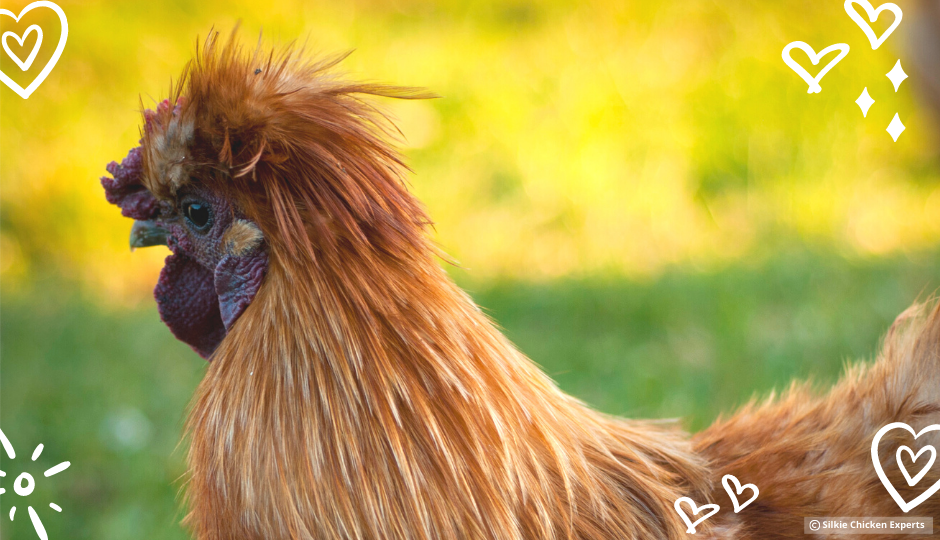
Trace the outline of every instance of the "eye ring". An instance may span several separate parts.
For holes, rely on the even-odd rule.
[[[213,216],[211,206],[203,201],[194,199],[183,202],[181,210],[184,217],[191,228],[200,233],[204,233],[211,229],[213,222]]]

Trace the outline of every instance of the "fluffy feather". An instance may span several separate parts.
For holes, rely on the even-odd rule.
[[[715,480],[727,473],[760,486],[760,497],[741,515],[733,514],[728,506],[717,516],[728,538],[751,540],[770,538],[803,538],[803,517],[907,516],[940,517],[940,496],[929,498],[908,515],[901,511],[879,480],[872,465],[871,446],[877,430],[892,422],[906,422],[916,431],[940,422],[940,306],[934,302],[911,307],[894,322],[876,363],[851,365],[841,381],[822,397],[806,384],[795,384],[777,400],[772,397],[761,404],[752,403],[727,420],[719,421],[695,438],[695,450],[710,460]],[[912,443],[910,439],[885,437],[879,445],[887,476],[907,502],[940,479],[940,468],[934,467],[914,488],[907,486],[893,458],[899,445]],[[929,444],[940,448],[940,433],[932,432],[917,438],[917,445]],[[713,490],[708,500],[728,500],[719,483]]]

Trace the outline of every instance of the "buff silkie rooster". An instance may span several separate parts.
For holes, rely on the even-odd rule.
[[[670,425],[604,416],[563,393],[516,349],[445,273],[427,233],[429,218],[404,184],[405,165],[389,142],[392,126],[366,100],[372,96],[424,98],[412,89],[346,82],[330,74],[338,60],[309,64],[288,52],[279,55],[240,49],[234,37],[227,44],[212,36],[185,69],[169,99],[143,114],[142,142],[102,180],[108,200],[133,219],[131,247],[166,245],[171,248],[154,293],[161,317],[173,334],[211,362],[192,402],[188,423],[187,525],[197,540],[366,539],[522,539],[641,540],[691,537],[674,504],[680,497],[721,506],[719,512],[697,526],[697,538],[748,539],[803,538],[803,516],[904,516],[877,477],[869,456],[872,437],[885,424],[902,420],[917,429],[940,421],[940,315],[932,308],[914,307],[893,326],[878,362],[853,368],[825,397],[798,385],[778,399],[752,405],[691,438]],[[737,514],[720,481],[726,473],[759,487],[759,497]],[[924,490],[906,486],[892,457],[904,434],[883,439],[884,470],[906,500]],[[912,515],[940,517],[940,498],[930,497]],[[932,469],[918,486],[940,480]],[[939,443],[935,432],[917,440]]]

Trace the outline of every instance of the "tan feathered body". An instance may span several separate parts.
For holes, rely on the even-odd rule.
[[[694,438],[696,452],[709,460],[714,487],[708,499],[722,503],[718,537],[747,540],[795,538],[806,538],[803,527],[804,517],[933,517],[935,536],[940,535],[940,494],[929,498],[912,511],[905,514],[890,496],[876,475],[871,456],[872,439],[882,427],[895,422],[905,422],[918,432],[929,425],[940,424],[940,306],[934,302],[911,307],[894,322],[875,364],[859,363],[848,368],[842,380],[825,395],[819,395],[804,384],[795,384],[779,398],[747,406],[727,420],[717,422]],[[899,445],[930,445],[940,449],[940,432],[927,433],[915,440],[899,436],[905,432],[892,431],[882,439],[878,450],[888,477],[906,501],[911,501],[940,478],[940,467],[934,467],[914,488],[908,486],[894,460]],[[718,481],[727,473],[760,487],[760,498],[739,514],[732,513],[730,501]],[[910,538],[906,535],[859,535],[859,539]],[[917,472],[926,464],[925,459],[907,463],[908,471]]]
[[[422,97],[410,89],[346,83],[329,74],[334,62],[305,65],[287,55],[250,54],[212,38],[188,67],[172,95],[186,98],[172,132],[158,129],[143,136],[145,184],[155,195],[171,193],[198,169],[200,182],[229,198],[265,235],[270,263],[261,290],[221,343],[194,398],[189,421],[188,524],[198,540],[261,539],[669,539],[686,537],[685,526],[672,506],[678,497],[722,504],[722,513],[699,527],[699,538],[783,538],[805,512],[864,514],[869,507],[889,516],[892,502],[879,486],[864,452],[875,430],[888,420],[929,421],[937,414],[937,316],[895,339],[874,369],[853,371],[826,400],[796,390],[777,404],[749,408],[691,440],[670,426],[603,416],[561,392],[535,365],[516,350],[440,267],[437,251],[426,236],[429,220],[403,183],[404,166],[387,141],[390,127],[362,96]],[[761,497],[742,515],[734,515],[718,481],[726,471],[761,487]],[[929,504],[926,515],[937,515],[937,504]]]

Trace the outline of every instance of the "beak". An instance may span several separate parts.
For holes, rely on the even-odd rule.
[[[134,223],[130,233],[130,237],[129,241],[131,249],[160,245],[167,245],[167,239],[168,231],[158,225],[153,221],[144,221],[136,220]]]

